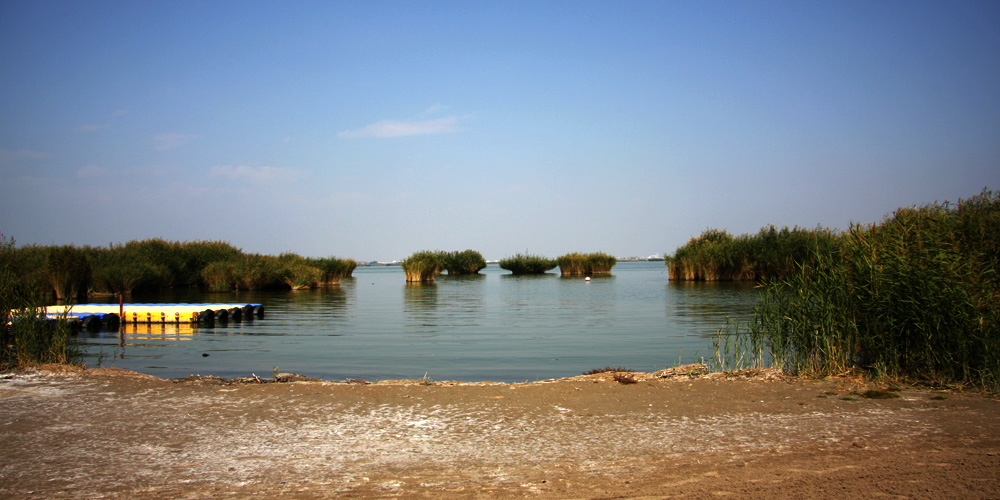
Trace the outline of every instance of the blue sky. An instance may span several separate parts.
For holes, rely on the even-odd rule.
[[[19,243],[97,245],[156,237],[179,241],[226,240],[248,252],[393,260],[422,249],[478,250],[491,259],[526,251],[554,257],[572,251],[602,251],[621,256],[669,253],[708,227],[753,233],[765,225],[846,228],[852,223],[878,222],[897,207],[970,197],[986,187],[1000,187],[1000,2],[746,2],[376,2],[75,2],[2,0],[0,4],[0,232]]]

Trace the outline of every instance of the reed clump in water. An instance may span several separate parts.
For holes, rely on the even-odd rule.
[[[560,270],[562,276],[581,276],[610,275],[612,267],[617,263],[617,259],[610,255],[598,252],[586,254],[573,253],[560,256],[557,260]]]
[[[254,254],[245,254],[233,262],[233,285],[236,290],[258,290],[276,288],[285,283],[288,276],[286,268],[277,257]]]
[[[779,230],[772,225],[759,230],[758,234],[733,236],[724,230],[708,229],[675,251],[674,255],[665,258],[665,263],[669,270],[669,279],[679,281],[762,281],[775,277],[782,277],[794,271],[798,264],[811,262],[816,252],[836,252],[839,236],[836,232],[821,228],[810,230],[785,227]]]
[[[536,255],[518,253],[514,256],[503,259],[499,261],[499,267],[516,275],[537,274],[542,274],[550,270],[555,268],[557,264],[556,260]]]
[[[295,290],[310,289],[318,286],[323,272],[302,256],[288,252],[278,256],[277,263],[280,267],[279,274],[281,281],[291,289]]]
[[[330,256],[332,257],[307,259],[307,262],[320,270],[319,282],[325,284],[339,284],[343,278],[351,277],[357,266],[357,261],[350,259],[346,259]]]
[[[900,208],[878,225],[855,225],[843,235],[836,251],[817,249],[809,263],[801,263],[787,276],[766,282],[752,320],[746,326],[731,326],[720,331],[717,357],[723,364],[772,365],[792,373],[833,374],[859,369],[879,376],[971,384],[995,390],[1000,389],[1000,196],[985,190],[979,195],[960,202]]]
[[[334,257],[320,258],[306,258],[294,253],[286,252],[277,257],[254,254],[244,254],[237,259],[210,263],[203,270],[202,279],[210,289],[220,291],[236,289],[244,290],[285,289],[297,290],[314,288],[320,285],[339,284],[343,278],[350,277],[357,265],[356,261]]]
[[[428,283],[434,281],[434,276],[440,273],[443,268],[443,258],[444,252],[436,251],[420,251],[403,260],[401,264],[406,276],[406,282],[411,283]]]
[[[202,279],[212,291],[279,289],[296,289],[315,285],[316,277],[319,273],[318,269],[306,267],[302,258],[293,254],[283,254],[278,257],[255,254],[242,254],[238,258],[209,263],[202,271]]]
[[[486,260],[483,257],[480,252],[471,249],[463,251],[456,251],[448,253],[443,256],[443,261],[442,266],[448,273],[448,275],[461,275],[476,274],[487,266]]]

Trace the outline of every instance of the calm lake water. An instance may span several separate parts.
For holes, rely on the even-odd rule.
[[[271,376],[274,369],[330,380],[360,379],[371,380],[428,378],[438,380],[521,382],[579,375],[587,370],[611,366],[650,372],[713,355],[711,337],[730,317],[746,317],[756,301],[756,290],[747,284],[670,282],[663,262],[624,262],[613,267],[613,277],[561,278],[556,271],[540,276],[513,276],[492,264],[478,276],[439,276],[435,284],[407,285],[401,267],[362,267],[337,287],[309,291],[201,293],[196,290],[173,290],[155,295],[133,296],[131,302],[228,302],[265,304],[266,316],[261,320],[212,327],[127,326],[124,348],[115,333],[84,334],[87,364],[117,367],[168,378],[199,374],[225,377]]]

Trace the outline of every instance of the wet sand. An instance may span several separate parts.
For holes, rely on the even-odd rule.
[[[0,376],[0,497],[7,498],[427,498],[1000,498],[1000,401],[972,393],[904,386],[895,399],[867,399],[851,393],[872,387],[850,379],[806,380],[765,373],[751,377],[635,375],[639,383],[619,384],[605,374],[526,384],[294,382],[227,384],[209,378],[171,381],[114,369],[78,370],[58,369]]]

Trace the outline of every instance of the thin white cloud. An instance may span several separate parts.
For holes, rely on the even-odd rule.
[[[77,177],[82,179],[87,178],[93,178],[102,176],[107,173],[107,169],[94,164],[90,164],[83,167],[77,171]]]
[[[424,111],[424,115],[436,114],[448,109],[448,106],[438,103],[436,103]]]
[[[389,199],[390,201],[396,203],[402,203],[407,202],[413,199],[417,196],[417,193],[412,191],[403,191],[392,195]]]
[[[356,192],[335,192],[325,198],[325,202],[324,205],[329,206],[355,205],[371,203],[375,198],[371,195],[366,193]]]
[[[418,121],[402,121],[384,120],[366,126],[359,129],[340,132],[338,136],[342,138],[383,138],[445,134],[459,131],[458,123],[460,119],[455,115],[437,119]]]
[[[162,133],[154,136],[153,138],[155,150],[167,150],[182,146],[197,136],[179,133]]]
[[[28,150],[11,151],[0,148],[0,164],[4,164],[20,160],[36,160],[47,159],[51,157],[51,155],[47,153]]]
[[[107,125],[91,124],[86,124],[80,126],[75,129],[77,132],[84,133],[88,133],[95,132],[107,128]]]
[[[306,175],[300,170],[284,167],[273,167],[267,166],[257,167],[253,167],[242,165],[237,166],[227,165],[218,165],[210,168],[209,173],[210,176],[228,178],[233,180],[255,182],[259,183],[272,182],[292,182]]]

